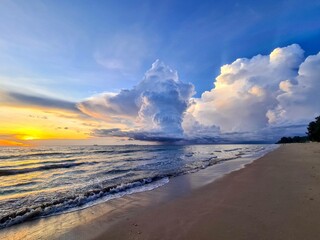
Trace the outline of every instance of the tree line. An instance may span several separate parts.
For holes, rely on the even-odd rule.
[[[310,122],[308,125],[306,134],[308,135],[304,136],[300,136],[288,137],[283,137],[277,142],[278,144],[283,143],[302,143],[310,141],[319,142],[320,142],[320,116],[319,116],[315,118],[315,121]]]

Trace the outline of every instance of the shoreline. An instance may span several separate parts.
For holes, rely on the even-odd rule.
[[[319,207],[320,199],[320,143],[308,143],[306,144],[297,144],[283,145],[239,171],[235,171],[201,188],[196,189],[189,195],[141,211],[126,220],[121,220],[98,237],[93,239],[191,239],[297,239],[320,239],[320,232],[318,225],[320,218],[320,211]]]
[[[140,192],[139,191],[116,198],[112,198],[107,201],[99,201],[89,206],[59,214],[28,221],[0,230],[0,238],[11,239],[72,239],[75,231],[80,231],[84,233],[79,236],[75,239],[90,239],[103,232],[105,228],[114,223],[114,218],[119,219],[124,215],[128,213],[134,212],[142,206],[147,207],[177,198],[189,193],[195,189],[206,185],[223,176],[241,168],[276,148],[277,146],[267,145],[267,149],[256,156],[254,154],[250,157],[243,157],[227,161],[223,161],[192,173],[181,175],[176,177],[170,178],[170,182],[157,188]],[[100,218],[104,218],[102,222],[109,222],[102,228],[98,228],[94,225],[100,225]]]
[[[272,150],[276,145],[257,145],[201,145],[179,146],[156,146],[146,150],[144,146],[124,147],[112,147],[93,148],[63,147],[56,149],[44,148],[27,151],[20,149],[21,153],[15,155],[4,153],[2,159],[10,159],[3,162],[6,168],[2,170],[4,184],[1,185],[1,206],[0,229],[6,228],[42,217],[48,217],[69,212],[76,211],[129,194],[151,190],[167,183],[171,179],[183,175],[200,171],[214,165],[240,158],[246,158],[255,159]],[[24,163],[30,160],[34,162],[33,158],[37,158],[38,165],[32,164],[27,169]],[[14,162],[16,158],[27,158],[22,162]],[[83,157],[77,160],[78,153]],[[46,160],[52,158],[54,162]],[[69,162],[70,157],[74,159]]]
[[[8,239],[124,239],[210,239],[203,235],[205,226],[218,225],[220,233],[229,223],[222,224],[213,218],[206,219],[206,215],[219,214],[219,219],[230,215],[230,209],[221,209],[216,206],[221,200],[221,194],[227,194],[225,200],[241,193],[237,187],[239,175],[247,175],[254,170],[263,172],[260,165],[267,166],[277,158],[292,153],[292,149],[301,153],[300,148],[314,148],[319,150],[316,154],[320,158],[320,144],[310,144],[301,144],[283,145],[255,161],[241,170],[230,170],[231,173],[214,178],[205,171],[210,172],[210,168],[222,166],[225,164],[218,164],[198,172],[170,179],[170,183],[151,191],[137,193],[103,203],[78,211],[32,221],[0,231],[0,237]],[[255,195],[251,196],[255,189],[262,187],[257,183],[253,183],[252,178],[245,181],[251,186],[251,190],[247,188],[245,192],[251,198],[256,199]],[[239,238],[237,233],[233,238],[240,239],[249,239],[247,238]],[[228,235],[217,238],[229,239]],[[261,174],[251,176],[254,180]],[[212,231],[219,236],[215,231],[211,230],[209,236],[213,236]],[[157,219],[157,224],[152,224],[153,219]],[[272,186],[267,181],[263,185]],[[308,158],[316,158],[314,154]],[[260,213],[251,212],[252,215]],[[208,203],[213,200],[213,205]],[[273,235],[271,239],[277,239]],[[259,237],[257,239],[268,239]],[[179,235],[175,235],[178,230]],[[292,155],[296,157],[297,153]]]

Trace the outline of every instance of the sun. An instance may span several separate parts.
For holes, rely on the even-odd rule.
[[[23,140],[27,140],[25,141],[32,140],[37,139],[35,138],[37,137],[26,135],[28,136],[24,136],[20,138]]]
[[[36,128],[30,128],[26,127],[28,128],[22,128],[18,129],[16,136],[16,138],[20,140],[29,141],[33,140],[40,139],[44,136],[41,135],[43,135],[41,130]]]

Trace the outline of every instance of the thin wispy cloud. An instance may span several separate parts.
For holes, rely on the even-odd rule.
[[[126,75],[134,73],[138,71],[141,67],[144,61],[150,56],[153,49],[150,45],[151,39],[145,40],[148,38],[138,31],[131,32],[121,33],[116,33],[115,35],[99,44],[100,46],[95,50],[94,57],[95,61],[100,65],[105,68],[109,71],[114,71],[121,75]]]
[[[41,107],[47,109],[60,109],[80,113],[80,112],[76,106],[76,103],[69,101],[61,99],[57,99],[44,96],[29,95],[27,94],[15,92],[0,92],[0,97],[1,95],[0,102],[3,104],[8,106],[12,105],[17,106],[24,106],[29,107],[27,106]]]

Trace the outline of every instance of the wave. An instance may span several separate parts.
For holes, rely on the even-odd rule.
[[[138,191],[145,191],[165,184],[169,178],[194,172],[225,161],[242,158],[256,158],[270,151],[272,147],[261,147],[239,148],[233,147],[226,150],[225,148],[195,146],[191,148],[180,149],[180,147],[158,147],[148,148],[144,147],[124,149],[120,147],[115,150],[115,147],[95,149],[91,147],[84,149],[80,148],[72,149],[50,149],[50,152],[33,152],[31,156],[44,156],[50,153],[53,159],[41,159],[29,160],[22,164],[15,159],[2,162],[11,166],[0,167],[0,176],[8,176],[8,183],[14,184],[10,179],[20,179],[14,174],[21,174],[38,171],[49,171],[53,169],[68,168],[67,175],[63,175],[65,171],[55,171],[51,180],[47,183],[40,175],[39,182],[44,183],[44,187],[34,182],[35,186],[26,186],[25,190],[29,193],[15,196],[14,188],[19,188],[22,192],[24,187],[18,180],[16,185],[3,189],[13,196],[10,201],[3,203],[0,212],[0,229],[32,219],[77,210],[91,205]],[[43,190],[45,186],[49,190],[44,194],[31,194],[32,189]],[[85,164],[89,165],[98,164],[93,167],[76,167]],[[60,192],[55,190],[56,186],[62,187]],[[148,153],[165,151],[169,152],[154,154]],[[23,156],[30,156],[29,151]],[[75,189],[73,183],[79,184]],[[77,154],[84,154],[80,156],[73,156]],[[80,177],[82,181],[76,182]],[[137,151],[138,154],[130,154]],[[61,154],[61,158],[55,156]],[[73,149],[76,152],[70,153]]]
[[[58,199],[54,199],[50,202],[39,204],[13,212],[4,216],[0,217],[0,229],[14,225],[29,220],[41,217],[58,214],[66,211],[67,210],[78,209],[84,206],[90,206],[94,204],[87,204],[101,198],[108,196],[109,199],[123,196],[124,195],[150,190],[168,183],[168,178],[163,178],[156,176],[157,177],[135,180],[134,182],[130,182],[98,189],[93,189],[81,194],[70,196],[63,198]]]
[[[58,169],[63,168],[70,168],[86,164],[90,164],[90,165],[98,163],[99,162],[92,162],[88,163],[84,162],[80,162],[78,163],[71,163],[55,164],[47,165],[31,168],[26,168],[16,169],[12,168],[6,169],[0,169],[0,176],[5,176],[12,175],[21,174],[39,171],[46,170]]]
[[[16,163],[18,162],[12,162],[15,163],[11,165],[7,163],[3,166],[0,166],[0,170],[3,169],[14,168],[18,167],[22,167],[36,165],[42,164],[40,165],[50,164],[54,164],[69,163],[76,162],[78,160],[82,160],[80,159],[74,158],[72,159],[63,159],[65,160],[59,159],[55,160],[43,161],[39,161],[23,162],[19,164]]]
[[[14,158],[23,159],[33,157],[46,157],[59,156],[66,157],[64,156],[84,155],[101,154],[105,153],[112,154],[125,154],[143,151],[145,150],[137,149],[128,149],[126,150],[100,150],[86,151],[88,150],[82,151],[76,151],[72,152],[68,151],[69,152],[64,151],[54,152],[46,152],[28,153],[18,154],[4,155],[0,156],[0,159],[6,160],[7,159],[16,159]]]
[[[66,153],[60,152],[49,152],[45,153],[30,153],[20,154],[16,154],[0,156],[0,159],[5,159],[20,158],[18,159],[23,158],[30,157],[47,156],[51,156],[64,154]]]
[[[242,150],[242,148],[234,148],[232,149],[225,149],[224,152],[231,152],[235,151]]]
[[[0,159],[12,159],[17,158],[22,159],[20,158],[39,157],[45,157],[70,155],[74,155],[89,154],[87,155],[96,154],[102,154],[106,153],[111,154],[124,154],[140,152],[146,151],[149,152],[158,152],[171,150],[166,147],[167,148],[151,148],[149,149],[147,145],[143,149],[139,149],[135,148],[131,149],[127,149],[119,148],[115,149],[114,147],[110,149],[93,149],[79,148],[75,149],[75,151],[69,149],[65,149],[61,151],[54,151],[53,149],[43,150],[30,150],[29,152],[25,153],[18,154],[0,155]]]

